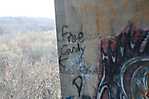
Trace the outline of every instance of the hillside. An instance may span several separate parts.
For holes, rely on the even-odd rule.
[[[24,17],[0,17],[0,34],[16,33],[20,32],[18,33],[33,32],[38,32],[47,31],[51,31],[55,29],[54,21],[53,19],[45,18],[40,18]]]

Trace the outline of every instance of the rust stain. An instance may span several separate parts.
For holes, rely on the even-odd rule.
[[[144,17],[144,21],[145,20],[149,21],[149,9],[148,11],[149,7],[148,9],[143,11],[144,16],[143,14]]]
[[[99,32],[100,32],[100,21],[101,15],[97,10],[96,13],[96,31]]]
[[[81,5],[80,8],[81,12],[85,13],[94,12],[95,12],[96,16],[95,15],[96,27],[96,32],[100,32],[101,27],[100,23],[101,23],[102,16],[103,16],[102,12],[98,6],[91,4],[83,4],[85,5]]]
[[[111,8],[112,15],[113,17],[117,16],[117,13],[116,8],[115,8],[112,0],[105,0],[105,4],[107,8],[108,7],[110,11]]]
[[[137,10],[136,14],[132,20],[136,23],[138,23],[139,25],[140,21],[146,22],[149,22],[149,9],[148,11],[149,7],[148,4],[149,6],[149,1],[147,0],[143,0],[141,1],[137,1],[137,7],[136,5]]]
[[[101,33],[101,35],[107,35],[108,32],[109,34],[111,30],[110,26],[111,28],[110,23],[112,21],[109,21],[116,17],[117,15],[117,13],[115,8],[113,4],[113,1],[112,0],[108,0],[108,1],[106,0],[106,3],[104,1],[103,5],[105,5],[108,9],[102,7],[102,6],[94,4],[88,4],[88,3],[80,5],[80,12],[86,14],[91,13],[95,13],[95,17],[96,31],[97,33]],[[110,13],[112,10],[112,17],[111,15],[109,19],[109,16],[105,13],[108,13],[105,11],[108,11]]]
[[[113,7],[112,10],[112,16],[115,17],[117,16],[117,13],[115,9]]]
[[[80,8],[81,12],[86,12],[84,13],[96,11],[98,8],[96,5],[90,4],[83,4],[85,5],[80,5]]]
[[[126,11],[128,10],[129,0],[123,0],[124,7]]]
[[[149,1],[148,0],[144,0],[144,2],[142,2],[142,10],[141,8],[142,12],[142,16],[144,17],[144,20],[149,21]]]
[[[108,16],[106,16],[102,10],[96,10],[96,21],[95,19],[96,23],[96,32],[101,33],[102,36],[107,35],[106,32],[107,34],[110,30],[109,29],[109,21]]]

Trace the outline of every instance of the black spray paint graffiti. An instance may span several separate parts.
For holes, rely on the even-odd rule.
[[[81,99],[91,99],[91,97],[86,95],[81,95],[81,93],[83,86],[83,80],[82,76],[79,76],[75,78],[72,82],[72,83],[77,89],[78,93],[78,97]],[[75,98],[70,96],[65,99],[73,99]]]
[[[84,36],[83,32],[79,32],[78,35],[75,35],[70,32],[68,38],[67,37],[68,41],[69,42],[70,42],[74,43],[78,41],[81,42],[83,42],[83,38]]]
[[[69,57],[63,58],[60,54],[59,59],[59,65],[64,68],[65,68],[65,64],[64,66],[63,61],[67,60],[68,58]]]
[[[83,60],[84,50],[85,52],[85,46],[84,48],[80,48],[79,44],[76,50],[75,48],[72,50],[68,50],[67,48],[67,51],[65,53],[61,52],[62,53],[59,57],[59,64],[64,67],[66,66],[63,64],[63,61],[68,60],[68,57],[63,57],[63,55],[69,55],[75,52],[74,51],[77,53],[79,50],[80,53],[78,58],[80,58],[77,60],[80,60],[76,62],[76,64],[80,64]],[[66,44],[66,46],[67,46],[67,45]],[[61,49],[61,51],[62,51],[62,50]]]
[[[113,38],[109,39],[103,39],[102,38],[100,47],[101,59],[102,71],[103,69],[102,77],[98,85],[96,97],[96,99],[106,99],[103,95],[107,94],[105,96],[109,98],[107,99],[136,99],[135,97],[131,95],[132,93],[130,89],[131,88],[124,88],[125,84],[122,83],[124,79],[125,79],[125,82],[127,81],[129,82],[132,78],[133,77],[130,75],[125,78],[124,78],[123,77],[125,71],[126,73],[126,70],[128,64],[127,62],[127,61],[132,59],[132,63],[142,59],[143,60],[148,60],[145,58],[141,58],[133,59],[132,58],[149,56],[149,31],[147,30],[140,29],[136,28],[133,24],[129,24],[124,30],[123,32]],[[138,65],[135,65],[136,67],[133,66],[130,71],[128,68],[127,72],[129,71],[128,75],[132,73],[132,76]],[[148,99],[146,98],[136,98],[139,99]],[[125,89],[127,89],[128,92],[126,94]],[[148,96],[144,96],[142,97],[146,97]],[[130,79],[128,80],[126,80],[126,79]],[[126,85],[129,86],[129,84]],[[127,64],[127,65],[123,65],[126,64]],[[149,71],[149,66],[148,69]]]
[[[80,51],[85,49],[81,47],[79,43],[75,44],[74,43],[73,47],[69,47],[69,45],[68,44],[64,44],[61,49],[61,55],[70,55],[74,53],[80,52]]]
[[[79,98],[81,96],[81,92],[83,85],[83,80],[82,76],[79,76],[75,78],[72,82],[73,86],[74,84],[77,89]]]
[[[84,41],[84,33],[82,32],[78,32],[74,33],[66,31],[64,30],[67,30],[69,26],[68,25],[64,25],[62,28],[62,36],[63,40],[67,40],[69,43],[73,43],[80,42],[80,43]]]
[[[84,41],[84,33],[82,32],[76,33],[78,32],[74,33],[70,32],[64,30],[68,29],[68,26],[66,25],[65,24],[62,28],[62,36],[63,40],[66,40],[67,41],[66,44],[63,44],[61,50],[61,55],[70,55],[74,53],[78,52],[82,49],[83,50],[82,46],[81,48],[81,43],[85,42]]]
[[[82,32],[69,32],[69,27],[68,25],[64,25],[62,28],[62,45],[60,49],[59,62],[59,63],[64,69],[66,66],[66,64],[64,62],[68,60],[70,57],[70,56],[75,54],[78,53],[78,56],[82,56],[81,53],[84,52],[85,48],[85,47],[82,46],[84,41],[84,33]],[[78,65],[77,63],[76,65]]]

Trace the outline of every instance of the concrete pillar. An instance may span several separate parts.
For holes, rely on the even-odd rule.
[[[136,27],[141,27],[146,28],[149,24],[149,0],[55,0],[56,14],[57,35],[58,41],[58,48],[59,60],[60,70],[61,86],[61,90],[63,99],[95,99],[97,95],[98,85],[101,80],[102,73],[101,62],[100,60],[101,56],[100,45],[100,41],[102,38],[106,38],[115,36],[123,30],[130,22],[134,23]]]

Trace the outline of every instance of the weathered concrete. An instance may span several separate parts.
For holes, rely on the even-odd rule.
[[[99,78],[101,78],[101,70],[99,58],[100,56],[100,52],[99,48],[101,38],[109,36],[113,36],[122,31],[126,26],[130,22],[134,23],[136,27],[137,26],[145,28],[147,26],[149,26],[149,0],[55,0],[56,14],[57,33],[58,41],[58,49],[60,69],[60,73],[62,90],[62,97],[65,99],[78,99],[92,99],[96,96],[98,83],[99,83]]]

